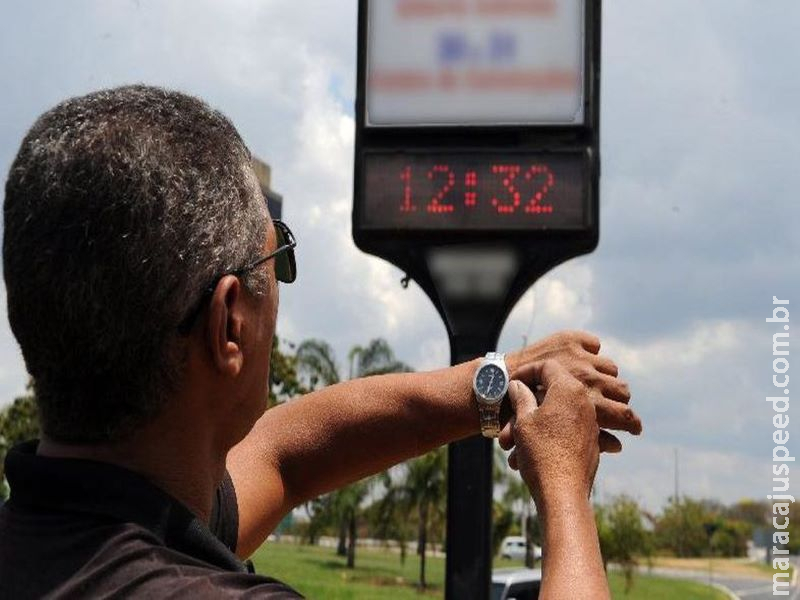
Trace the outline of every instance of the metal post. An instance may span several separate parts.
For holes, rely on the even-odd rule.
[[[448,482],[445,596],[447,600],[488,600],[491,580],[492,490],[493,444],[490,440],[478,436],[449,445],[448,452]],[[453,365],[473,359],[495,349],[498,333],[451,339],[451,361]]]

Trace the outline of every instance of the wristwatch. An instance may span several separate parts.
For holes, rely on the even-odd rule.
[[[482,433],[484,437],[495,438],[499,436],[500,430],[500,424],[499,419],[501,403],[507,392],[509,384],[509,377],[504,353],[488,352],[482,360],[475,374],[473,381],[473,388],[478,405]]]

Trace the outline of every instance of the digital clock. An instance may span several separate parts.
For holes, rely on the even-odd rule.
[[[362,228],[372,230],[478,231],[543,230],[578,231],[590,227],[588,192],[591,182],[591,162],[586,150],[567,152],[450,152],[444,153],[370,152],[365,155],[363,178],[363,202],[360,218]]]

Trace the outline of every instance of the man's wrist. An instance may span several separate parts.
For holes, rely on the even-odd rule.
[[[536,501],[538,512],[544,524],[551,522],[560,520],[560,517],[572,515],[573,517],[587,512],[593,515],[593,510],[589,498],[585,495],[577,494],[573,488],[567,489],[550,488],[544,490],[537,495]]]
[[[471,426],[472,434],[481,434],[481,419],[480,408],[476,399],[473,384],[475,374],[481,365],[482,358],[477,358],[464,363],[460,366],[464,367],[465,371],[468,375],[469,395],[468,412],[469,418],[472,424]]]
[[[428,415],[437,423],[442,419],[446,419],[453,429],[444,444],[480,434],[480,417],[477,403],[475,399],[472,383],[475,374],[480,364],[480,359],[474,359],[448,368],[423,374],[425,383],[422,398],[437,398],[435,405],[445,408],[447,414],[438,414],[438,410]]]

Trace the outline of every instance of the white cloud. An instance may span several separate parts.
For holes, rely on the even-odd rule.
[[[656,376],[660,373],[669,373],[684,369],[699,370],[708,358],[724,353],[733,353],[743,347],[743,330],[747,325],[724,321],[697,323],[690,331],[683,331],[671,337],[663,337],[638,345],[625,343],[613,338],[606,338],[604,342],[605,349],[616,357],[624,367],[639,376],[646,377]]]

